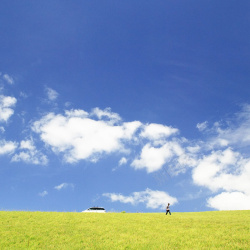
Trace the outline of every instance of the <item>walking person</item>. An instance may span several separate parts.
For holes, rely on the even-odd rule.
[[[166,215],[169,213],[171,216],[170,208],[170,204],[169,202],[166,208]]]

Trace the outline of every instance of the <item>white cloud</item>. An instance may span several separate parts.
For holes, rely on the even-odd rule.
[[[66,110],[65,113],[67,117],[79,117],[84,118],[88,117],[89,113],[83,110],[77,109],[72,110],[74,109],[70,110]]]
[[[35,150],[35,146],[34,145],[33,140],[26,140],[24,141],[25,140],[21,141],[20,146],[21,149],[24,149],[33,150],[31,151]]]
[[[207,128],[208,124],[208,122],[206,121],[202,123],[198,123],[196,127],[197,127],[199,131],[203,131]]]
[[[4,140],[0,140],[0,155],[9,154],[13,153],[16,150],[17,146],[16,142],[8,141]]]
[[[209,133],[207,139],[200,144],[201,148],[197,154],[198,161],[192,172],[192,176],[194,184],[205,187],[216,193],[215,196],[211,197],[207,200],[207,205],[210,207],[221,210],[250,209],[250,157],[249,153],[250,139],[250,105],[244,105],[242,110],[235,115],[234,119],[229,119],[225,121],[215,122],[213,127],[210,129],[205,128]]]
[[[212,129],[215,135],[210,138],[209,142],[212,148],[213,147],[217,146],[219,147],[232,146],[236,148],[240,148],[250,146],[250,105],[244,105],[241,111],[242,112],[237,113],[234,119],[225,121],[225,125],[221,122],[219,123],[215,123],[213,128]]]
[[[102,110],[98,108],[94,108],[91,113],[92,116],[95,116],[99,118],[97,119],[101,119],[106,118],[111,122],[113,123],[118,122],[122,119],[121,118],[118,113],[111,112],[111,108],[107,108],[103,110]]]
[[[41,140],[55,152],[63,155],[66,161],[72,163],[81,160],[89,160],[93,162],[98,161],[103,154],[119,153],[128,154],[131,152],[140,152],[132,161],[131,166],[136,169],[143,169],[150,173],[160,170],[165,164],[175,175],[184,172],[189,168],[193,168],[192,173],[192,179],[195,185],[204,187],[209,189],[216,194],[208,200],[208,206],[218,209],[218,199],[225,197],[229,194],[240,194],[245,197],[249,197],[250,159],[247,158],[248,152],[247,150],[244,158],[241,151],[250,146],[250,138],[247,137],[250,133],[250,106],[245,106],[243,111],[237,115],[235,123],[226,121],[227,126],[222,127],[222,122],[214,124],[212,129],[207,129],[207,121],[196,126],[201,131],[206,131],[207,140],[199,141],[189,141],[184,138],[177,137],[179,133],[178,129],[158,124],[143,124],[139,121],[129,122],[123,122],[119,115],[113,112],[109,109],[102,110],[98,108],[94,109],[89,113],[83,110],[66,110],[64,114],[58,114],[50,113],[40,119],[33,124],[33,130],[40,135]],[[142,200],[140,197],[150,196],[148,190],[138,193],[134,193],[130,196],[124,196],[120,194],[105,194],[113,200],[117,200],[133,204]],[[122,157],[119,162],[119,165],[126,164],[128,158]],[[236,151],[234,148],[242,149]],[[27,148],[30,145],[25,144]]]
[[[12,108],[15,106],[17,99],[13,97],[0,95],[0,121],[7,122],[9,118],[13,115],[14,111]]]
[[[35,151],[28,151],[24,152],[20,152],[19,154],[15,154],[12,158],[11,161],[14,162],[18,162],[22,161],[26,163],[38,165],[47,165],[48,161],[48,160],[47,156],[43,154],[38,152],[39,151],[33,152]]]
[[[229,207],[228,198],[231,197],[235,197],[239,201],[243,201],[242,197],[246,197],[245,202],[247,203],[242,202],[238,203],[245,206],[249,204],[250,190],[250,159],[244,159],[239,152],[235,152],[229,148],[225,150],[213,152],[209,155],[203,157],[200,161],[198,165],[193,170],[193,175],[192,175],[194,183],[200,186],[204,186],[214,192],[223,191],[221,194],[211,197],[208,201],[208,206],[213,207],[217,209],[232,209],[232,203]],[[237,209],[234,207],[241,207],[235,204],[233,209]]]
[[[132,162],[131,167],[152,173],[161,169],[165,166],[176,175],[192,167],[192,179],[194,184],[211,190],[214,194],[207,201],[208,206],[219,210],[236,209],[249,209],[250,185],[250,105],[246,104],[231,120],[215,122],[211,128],[208,127],[208,121],[196,124],[199,131],[204,133],[207,137],[201,141],[189,141],[180,137],[178,128],[155,123],[144,124],[139,121],[124,122],[119,114],[112,112],[110,108],[103,109],[97,108],[92,109],[89,113],[80,109],[67,110],[62,114],[49,113],[33,124],[33,131],[39,134],[42,141],[57,154],[61,154],[67,162],[72,163],[82,160],[88,160],[96,163],[103,155],[120,153],[127,157],[120,155],[119,166],[127,164],[129,158]],[[48,158],[35,147],[33,139],[21,141],[18,148],[18,143],[12,141],[0,140],[0,155],[12,154],[12,162],[22,161],[27,163],[44,165],[48,164]],[[158,205],[158,196],[164,197],[164,192],[147,189],[146,191],[136,192],[129,196],[114,193],[104,194],[113,201],[136,204],[141,202],[152,208],[151,201]],[[14,108],[17,102],[15,97],[0,95],[0,122],[7,122],[14,113]],[[58,97],[58,93],[50,88],[45,88],[46,94],[49,101],[55,101]],[[14,84],[14,79],[9,74],[0,74],[1,83]],[[74,187],[69,183],[63,183],[53,188],[60,190],[64,188]],[[27,96],[24,92],[20,92],[23,101]],[[0,125],[0,133],[4,134],[5,128]],[[44,190],[44,195],[49,194]],[[66,107],[71,105],[66,103]],[[135,155],[133,159],[131,155]]]
[[[39,196],[44,197],[48,195],[48,192],[46,190],[38,194]]]
[[[78,111],[66,111],[64,115],[50,113],[42,118],[42,119],[34,123],[33,130],[38,133],[43,141],[52,148],[53,151],[59,153],[63,153],[66,161],[72,163],[84,159],[93,160],[97,160],[102,153],[109,154],[113,152],[121,152],[125,151],[125,146],[123,142],[130,140],[141,124],[138,122],[122,123],[118,125],[111,124],[109,121],[97,120],[85,117],[88,113],[84,111],[82,112]]]
[[[70,188],[74,189],[72,188],[74,188],[74,184],[70,183],[63,183],[61,184],[54,187],[54,188],[59,191],[63,189]]]
[[[112,171],[116,171],[117,169],[123,165],[125,165],[127,162],[128,161],[126,157],[122,157],[119,161],[118,166],[113,168]]]
[[[47,86],[46,91],[46,93],[49,100],[49,101],[53,101],[56,100],[59,94],[54,90],[52,88],[48,88]]]
[[[125,196],[121,194],[111,193],[104,193],[103,196],[110,198],[111,201],[114,202],[118,201],[122,203],[129,203],[133,205],[137,205],[139,203],[143,203],[145,204],[147,208],[156,209],[158,208],[163,209],[165,208],[167,203],[171,203],[173,205],[178,202],[176,198],[171,196],[167,193],[163,191],[153,190],[152,190],[148,188],[144,191],[138,192],[134,192],[129,196]]]
[[[13,162],[18,162],[22,161],[30,164],[41,165],[45,165],[48,163],[48,159],[47,156],[37,150],[32,139],[28,140],[25,140],[21,141],[19,149],[20,152],[14,155],[11,160]]]
[[[178,133],[178,129],[167,126],[160,124],[150,123],[152,124],[145,125],[143,130],[140,135],[141,136],[148,139],[152,140],[156,140],[165,139],[170,136],[174,134]]]
[[[122,157],[119,162],[119,166],[123,165],[127,163],[127,159],[124,157]]]
[[[140,156],[141,157],[134,160],[131,165],[132,166],[136,169],[140,169],[145,168],[149,174],[150,173],[156,171],[162,168],[162,167],[173,155],[173,153],[168,143],[162,146],[157,148],[153,147],[149,144],[146,144],[143,148],[141,152]]]
[[[109,109],[102,110],[98,108],[94,108],[91,113],[82,110],[66,110],[64,115],[60,114],[49,113],[33,124],[33,131],[39,134],[43,142],[50,147],[54,152],[63,154],[64,160],[70,163],[78,162],[80,160],[88,160],[93,162],[97,162],[103,154],[109,154],[117,152],[125,154],[129,154],[136,147],[142,147],[140,155],[136,156],[131,165],[136,169],[144,169],[149,173],[159,170],[167,163],[171,163],[172,166],[175,165],[175,172],[177,173],[185,171],[185,168],[195,164],[195,157],[191,156],[200,148],[195,145],[186,149],[181,145],[189,142],[184,138],[178,139],[175,137],[169,140],[169,137],[178,133],[178,129],[158,124],[151,124],[143,125],[140,121],[126,122],[122,122],[120,116]],[[124,164],[125,156],[119,165]]]
[[[4,73],[3,78],[8,84],[14,84],[14,80],[13,77],[9,76],[11,75],[5,74]]]
[[[151,173],[160,170],[165,164],[169,163],[172,168],[173,174],[177,174],[177,173],[185,171],[186,168],[191,166],[193,167],[196,163],[195,157],[190,152],[186,152],[182,145],[181,146],[182,141],[176,141],[172,141],[166,142],[161,146],[157,147],[152,146],[150,143],[146,144],[142,149],[140,156],[134,160],[130,165],[136,169],[146,169],[148,173]]]
[[[217,195],[214,197],[209,198],[207,202],[209,207],[214,208],[220,210],[249,210],[250,208],[250,197],[249,193],[248,195],[241,192],[222,192],[221,194]]]
[[[234,152],[230,149],[226,149],[228,150],[222,151],[213,152],[209,155],[203,157],[200,161],[197,167],[194,168],[193,173],[193,179],[195,183],[196,184],[200,185],[205,186],[213,191],[216,191],[225,185],[226,183],[225,184],[220,181],[226,177],[220,178],[221,177],[228,173],[227,169],[229,169],[234,165],[236,164],[236,159],[238,158],[238,154]],[[229,178],[228,174],[226,178]]]

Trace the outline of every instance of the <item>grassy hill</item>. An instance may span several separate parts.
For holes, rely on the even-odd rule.
[[[167,216],[163,213],[111,213],[101,214],[79,213],[43,212],[0,212],[0,249],[98,249],[205,249],[250,249],[250,210],[246,211],[232,211],[210,212],[188,213],[173,213]]]

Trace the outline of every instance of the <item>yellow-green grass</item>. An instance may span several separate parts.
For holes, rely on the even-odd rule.
[[[0,249],[250,249],[250,210],[245,211],[232,211],[210,212],[184,213],[173,213],[167,216],[163,213],[108,213],[104,214],[88,213],[37,212],[0,212]]]

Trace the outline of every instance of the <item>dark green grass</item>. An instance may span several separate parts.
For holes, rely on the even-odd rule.
[[[35,212],[0,212],[0,249],[250,249],[250,211],[223,211],[221,212],[179,213],[173,213],[167,216],[163,213],[108,213],[104,214],[84,213]]]

